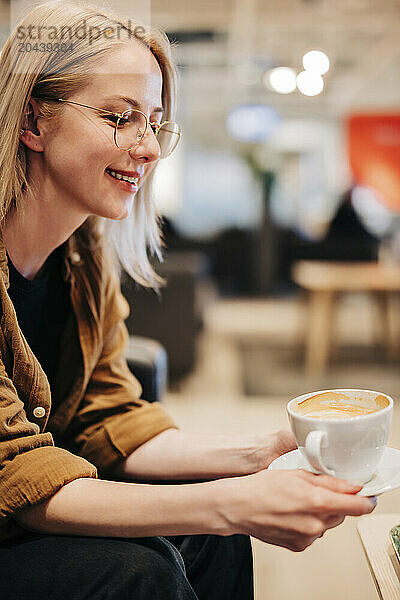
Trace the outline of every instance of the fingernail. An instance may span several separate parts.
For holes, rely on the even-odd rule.
[[[372,497],[368,497],[368,498],[371,502],[374,507],[377,505],[378,500],[377,496],[370,496]]]
[[[351,485],[357,487],[363,486],[363,483],[360,481],[352,480],[348,480],[349,485]]]

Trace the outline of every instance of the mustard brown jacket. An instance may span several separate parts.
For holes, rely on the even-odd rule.
[[[142,391],[140,384],[130,371],[124,355],[129,335],[124,322],[129,313],[129,305],[121,293],[119,279],[91,228],[85,222],[63,245],[63,278],[71,283],[71,313],[63,334],[53,392],[56,408],[52,412],[50,386],[44,371],[29,346],[18,324],[13,304],[7,292],[9,281],[7,257],[0,230],[0,506],[0,541],[17,536],[23,532],[12,518],[16,511],[49,498],[68,482],[81,477],[95,477],[112,472],[114,466],[141,445],[164,430],[176,426],[159,404],[139,399]]]

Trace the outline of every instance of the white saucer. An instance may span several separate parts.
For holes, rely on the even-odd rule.
[[[386,447],[376,473],[372,479],[357,493],[361,496],[376,496],[388,491],[390,491],[400,487],[400,450],[388,447]],[[311,471],[311,469],[306,460],[298,449],[280,456],[269,465],[268,469],[273,470],[305,469]]]

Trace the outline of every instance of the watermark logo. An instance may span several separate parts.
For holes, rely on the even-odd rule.
[[[145,28],[140,25],[135,25],[129,20],[126,26],[119,24],[102,28],[97,26],[88,25],[85,19],[74,27],[65,25],[61,27],[41,25],[40,26],[30,25],[20,25],[17,29],[16,35],[18,40],[26,44],[45,43],[54,41],[61,43],[79,41],[87,39],[90,46],[100,38],[107,39],[135,39],[143,40],[146,34]]]

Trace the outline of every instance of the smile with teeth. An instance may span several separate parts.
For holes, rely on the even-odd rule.
[[[140,178],[136,178],[123,175],[117,172],[113,171],[109,169],[106,169],[106,172],[115,178],[120,180],[129,181],[127,182],[137,185]]]

